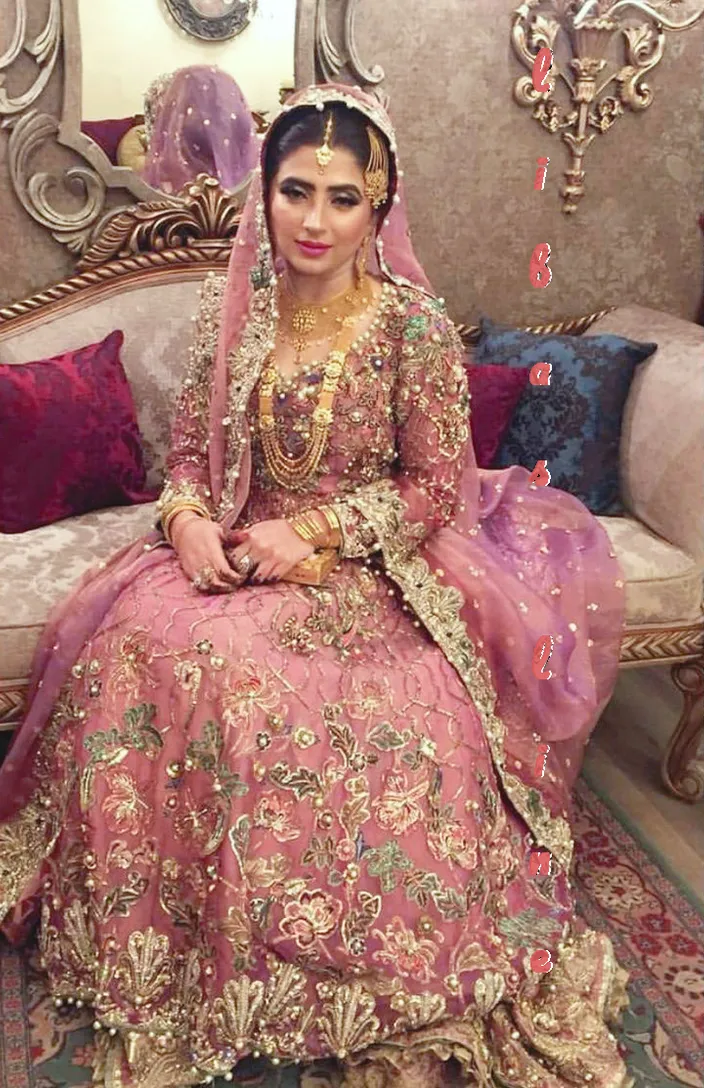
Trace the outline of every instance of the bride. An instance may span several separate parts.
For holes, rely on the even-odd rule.
[[[577,920],[571,884],[570,796],[583,746],[616,681],[624,588],[604,531],[576,498],[531,484],[527,470],[478,471],[469,434],[469,402],[460,339],[411,250],[394,131],[376,100],[350,88],[325,85],[294,95],[267,135],[225,282],[214,276],[206,284],[175,424],[158,529],[88,574],[50,620],[35,659],[29,711],[0,774],[0,914],[7,937],[20,942],[38,925],[43,968],[56,1000],[81,1001],[95,1010],[96,1076],[110,1086],[186,1086],[231,1073],[242,1057],[262,1054],[277,1064],[330,1058],[347,1086],[464,1084],[516,1088],[626,1088],[631,1082],[608,1026],[625,1004],[625,981],[608,939]],[[550,680],[533,671],[533,647],[547,634],[553,641]]]

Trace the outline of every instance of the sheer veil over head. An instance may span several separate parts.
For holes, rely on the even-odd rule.
[[[227,485],[226,436],[221,420],[233,417],[227,394],[228,360],[246,341],[252,364],[250,374],[254,383],[260,369],[257,363],[263,361],[255,347],[263,342],[268,351],[272,345],[275,329],[275,257],[267,220],[265,165],[268,147],[277,139],[287,119],[293,111],[325,110],[328,105],[340,104],[357,111],[384,135],[390,155],[391,189],[387,203],[380,211],[374,243],[370,248],[367,270],[400,286],[414,286],[429,294],[434,293],[411,243],[406,200],[394,129],[387,113],[376,98],[355,87],[327,83],[303,89],[289,98],[268,132],[262,146],[259,166],[254,174],[230,262],[222,316],[211,410],[210,460],[211,486],[215,502],[220,500]]]
[[[224,189],[235,190],[245,182],[256,165],[259,143],[253,118],[243,93],[232,76],[217,67],[201,65],[184,68],[153,81],[145,97],[145,120],[148,142],[148,152],[143,176],[147,183],[164,192],[176,193],[203,172],[216,178]]]

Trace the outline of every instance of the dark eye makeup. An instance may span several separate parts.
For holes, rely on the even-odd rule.
[[[349,188],[343,187],[336,187],[330,190],[332,200],[335,205],[343,207],[355,207],[361,203],[361,197],[354,186]],[[279,189],[282,194],[293,200],[297,201],[306,198],[312,190],[311,187],[290,179],[286,179],[280,183]]]

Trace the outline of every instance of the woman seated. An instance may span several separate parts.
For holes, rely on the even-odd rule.
[[[138,157],[130,165],[137,166],[148,184],[168,194],[177,193],[202,173],[217,179],[225,190],[235,190],[246,182],[257,164],[260,144],[254,119],[243,94],[233,77],[214,66],[192,66],[177,71],[152,83],[145,97],[145,132],[146,152],[142,163]],[[129,149],[123,147],[123,159]]]
[[[43,966],[56,999],[88,1003],[96,1016],[97,1073],[111,1086],[186,1086],[225,1074],[247,1055],[267,1055],[275,1064],[331,1058],[346,1086],[483,1085],[624,1088],[631,1082],[608,1026],[625,1004],[624,978],[608,939],[577,920],[571,883],[570,797],[584,743],[616,681],[624,588],[605,533],[577,499],[531,483],[527,470],[477,471],[470,439],[467,386],[459,337],[412,251],[394,131],[376,100],[349,88],[326,85],[294,95],[266,137],[225,283],[207,281],[176,419],[158,529],[89,574],[50,620],[35,660],[29,712],[0,775],[0,899],[6,935],[19,942],[38,920]],[[549,675],[532,654],[546,634],[553,641]]]

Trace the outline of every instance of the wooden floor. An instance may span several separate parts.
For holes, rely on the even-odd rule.
[[[681,712],[681,696],[670,680],[669,668],[622,670],[614,695],[589,743],[585,760],[585,770],[602,791],[620,807],[643,838],[666,858],[671,868],[704,903],[704,802],[693,805],[678,800],[666,792],[660,777],[660,760],[668,738]]]
[[[598,787],[619,806],[644,839],[665,857],[674,871],[704,903],[704,801],[694,806],[678,800],[666,792],[660,778],[660,760],[668,737],[680,713],[680,696],[671,681],[668,668],[650,668],[622,671],[614,695],[588,745],[584,767]],[[0,733],[0,760],[10,735]]]

